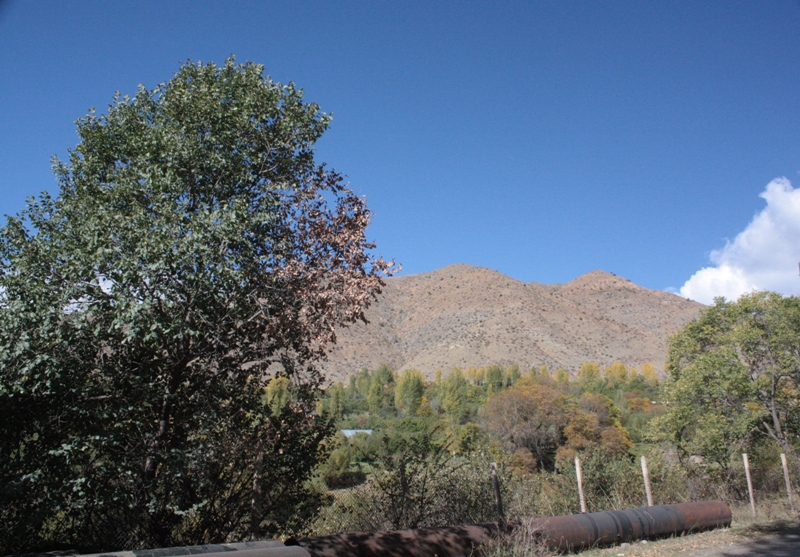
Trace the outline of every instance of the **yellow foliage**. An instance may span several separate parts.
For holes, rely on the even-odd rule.
[[[649,385],[653,385],[653,386],[658,384],[658,380],[655,367],[651,363],[647,362],[642,365],[641,375]]]
[[[586,362],[581,365],[579,376],[579,382],[583,385],[587,385],[595,382],[600,379],[600,368],[598,362]]]
[[[612,387],[616,385],[624,384],[627,382],[629,375],[629,371],[623,362],[617,361],[608,366],[604,370],[604,377]]]
[[[633,447],[633,443],[630,438],[628,431],[618,423],[613,426],[605,429],[601,432],[601,447],[606,451],[614,455],[621,455],[626,453]]]
[[[536,458],[529,450],[523,449],[515,450],[508,459],[508,465],[510,470],[515,474],[535,473],[537,470],[538,463]]]
[[[434,412],[430,405],[430,401],[427,397],[423,396],[420,404],[415,414],[420,417],[430,417],[434,415]]]
[[[289,377],[284,376],[276,376],[270,380],[265,389],[265,396],[267,405],[269,406],[273,413],[277,414],[289,403],[291,396],[289,391],[290,383]]]
[[[647,398],[636,397],[638,398],[632,398],[627,401],[627,408],[629,412],[650,412],[652,409],[652,405],[650,400]]]

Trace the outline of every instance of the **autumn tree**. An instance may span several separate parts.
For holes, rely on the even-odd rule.
[[[564,409],[567,396],[552,385],[524,380],[520,380],[516,385],[490,397],[484,409],[484,418],[488,432],[496,437],[502,439],[513,450],[525,449],[534,455],[541,468],[552,468],[555,461],[555,453],[563,438],[563,429],[566,424],[566,415]]]
[[[186,63],[169,82],[125,98],[117,95],[104,115],[91,112],[76,123],[80,141],[66,162],[55,162],[60,195],[43,194],[0,230],[0,553],[31,551],[51,543],[95,551],[211,542],[287,531],[314,506],[305,485],[330,426],[313,411],[320,380],[315,364],[335,337],[335,328],[362,318],[364,309],[379,290],[386,263],[374,258],[364,234],[370,215],[363,200],[345,187],[340,176],[314,161],[313,146],[331,120],[293,86],[274,83],[254,64],[237,65],[232,58],[223,65]]]
[[[655,368],[650,362],[646,362],[642,365],[641,376],[642,378],[648,385],[653,386],[658,384],[658,379]]]
[[[484,423],[488,433],[505,442],[507,449],[513,454],[512,461],[521,461],[525,450],[534,458],[540,468],[553,469],[557,462],[570,461],[578,452],[593,452],[600,451],[609,456],[618,456],[627,452],[633,445],[627,431],[620,422],[621,413],[611,399],[602,394],[585,392],[578,397],[552,378],[540,375],[533,379],[529,378],[522,379],[510,388],[489,397],[483,413]],[[517,467],[530,468],[526,465]]]
[[[624,386],[627,382],[629,378],[629,369],[624,363],[617,361],[608,366],[605,367],[603,371],[603,375],[609,387],[614,388],[620,386]]]
[[[626,453],[633,445],[628,432],[620,422],[621,412],[611,399],[604,395],[598,393],[584,392],[576,404],[570,404],[566,406],[565,413],[567,417],[564,432],[565,441],[557,451],[557,459],[563,462],[570,463],[578,452],[593,452],[599,450],[610,456],[618,456]]]
[[[530,379],[535,379],[538,377],[552,377],[552,375],[545,364],[540,366],[531,368],[528,375]]]
[[[601,374],[599,364],[596,362],[586,362],[581,365],[579,373],[578,384],[580,389],[593,391],[598,389],[602,382]]]

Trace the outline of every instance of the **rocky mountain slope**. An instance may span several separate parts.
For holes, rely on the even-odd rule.
[[[431,378],[437,368],[446,371],[455,366],[460,367],[519,364],[522,369],[545,364],[552,370],[562,366],[573,375],[584,361],[596,361],[605,366],[618,360],[635,367],[650,361],[660,370],[665,360],[668,336],[697,316],[702,305],[665,292],[649,290],[620,277],[601,271],[592,271],[566,284],[547,285],[521,282],[489,269],[456,264],[432,272],[389,279],[381,297],[368,311],[369,324],[357,324],[338,332],[338,342],[322,366],[329,379],[340,380],[365,367],[372,370],[383,364],[399,370],[414,368]]]

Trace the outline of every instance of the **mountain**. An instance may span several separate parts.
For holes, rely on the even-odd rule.
[[[665,361],[668,337],[698,315],[702,305],[669,293],[646,289],[611,273],[595,270],[564,284],[524,283],[487,268],[456,264],[431,272],[388,279],[382,295],[367,312],[368,324],[359,323],[337,331],[338,341],[321,367],[330,380],[342,380],[363,368],[374,370],[384,363],[397,370],[413,368],[432,378],[437,368],[446,372],[454,366],[461,367],[518,364],[523,369],[546,364],[551,371],[561,366],[573,375],[584,361],[596,361],[604,366],[618,360],[635,367],[649,361],[661,370]]]

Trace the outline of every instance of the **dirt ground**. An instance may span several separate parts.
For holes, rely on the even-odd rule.
[[[593,550],[582,553],[582,557],[768,557],[800,557],[800,519],[792,519],[760,523],[736,525],[730,528],[656,541],[632,543],[614,547]]]
[[[697,554],[697,557],[713,557],[746,556],[758,557],[763,556],[786,557],[800,555],[800,522],[794,521],[780,521],[762,525],[754,525],[746,529],[746,533],[755,538],[723,548],[716,548]]]

